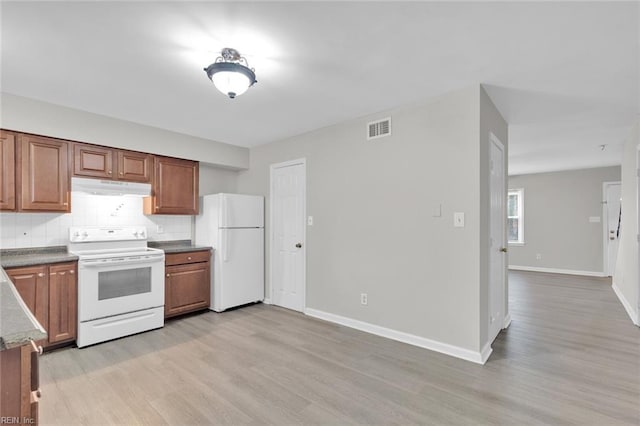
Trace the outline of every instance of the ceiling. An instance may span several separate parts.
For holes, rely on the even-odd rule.
[[[252,147],[380,111],[413,103],[481,82],[509,124],[510,174],[604,166],[620,164],[624,139],[639,111],[639,15],[637,2],[535,3],[377,2],[1,2],[1,91],[240,146]],[[255,69],[259,83],[234,101],[217,92],[203,71],[226,46],[238,49]]]

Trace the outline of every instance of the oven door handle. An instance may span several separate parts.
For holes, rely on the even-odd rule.
[[[86,261],[79,260],[79,267],[107,267],[125,265],[147,264],[152,265],[163,262],[163,257],[159,257],[157,258],[135,259],[124,260],[126,259],[111,260],[103,262],[101,261]]]

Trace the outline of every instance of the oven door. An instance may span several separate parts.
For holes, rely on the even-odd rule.
[[[146,309],[164,306],[164,255],[156,256],[139,256],[105,259],[78,260],[78,313],[80,322]]]

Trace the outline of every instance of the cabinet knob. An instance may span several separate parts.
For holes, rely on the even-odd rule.
[[[109,169],[108,174],[111,175],[112,173],[111,169],[110,171]]]
[[[192,258],[193,257],[189,256],[188,255],[187,260],[192,260]]]
[[[76,272],[73,270],[68,271],[71,273],[69,274],[73,274]]]
[[[31,392],[30,397],[30,401],[31,403],[38,402],[41,398],[41,391],[39,387],[37,390]]]
[[[68,206],[68,203],[66,202],[63,203],[64,206]]]
[[[166,274],[166,277],[170,277],[170,274]]]
[[[155,206],[155,210],[158,210],[159,208],[159,206]]]
[[[29,341],[31,342],[32,347],[36,353],[37,352],[40,355],[44,354],[43,353],[43,347],[41,346],[36,345],[36,344],[33,340]]]
[[[124,173],[122,172],[118,173],[121,175],[124,175]]]
[[[44,277],[44,273],[38,273],[38,277]]]

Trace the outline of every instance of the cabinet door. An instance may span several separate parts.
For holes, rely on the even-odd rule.
[[[6,272],[13,283],[24,302],[35,317],[45,330],[48,330],[49,323],[48,318],[48,308],[49,302],[47,268],[46,264],[41,266],[7,269]],[[39,344],[43,344],[47,342],[39,342]]]
[[[166,267],[165,288],[165,317],[168,317],[179,314],[209,307],[210,303],[210,270],[209,263],[196,263],[190,264]]]
[[[151,170],[153,166],[153,155],[119,150],[117,151],[118,179],[122,180],[147,183],[151,182]]]
[[[45,211],[70,212],[69,197],[70,185],[68,163],[68,142],[58,140],[28,135],[19,135],[19,148],[18,152],[20,159],[18,163],[20,170],[18,174],[20,181],[20,202],[19,209],[26,211]]]
[[[109,179],[115,178],[113,168],[114,150],[92,145],[74,143],[73,148],[74,155],[73,176],[97,177]]]
[[[194,215],[198,214],[198,162],[162,157],[155,157],[154,167],[155,171],[154,188],[154,214],[177,214]]]
[[[49,325],[48,329],[49,343],[55,343],[68,340],[74,340],[76,337],[77,321],[77,290],[76,267],[76,263],[65,263],[49,265]]]
[[[16,206],[16,201],[15,197],[16,193],[15,180],[15,134],[0,130],[0,210],[15,210]]]

